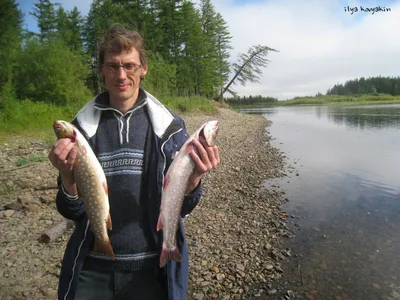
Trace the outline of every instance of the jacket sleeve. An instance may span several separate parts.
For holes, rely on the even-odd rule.
[[[66,218],[74,221],[78,221],[83,218],[85,212],[83,202],[78,196],[71,196],[66,193],[63,188],[60,176],[58,176],[57,181],[59,189],[56,198],[56,206],[58,211],[62,216]]]
[[[181,211],[181,217],[185,217],[190,214],[193,210],[198,204],[202,196],[203,189],[203,185],[201,179],[197,187],[193,190],[191,194],[185,195]],[[187,132],[184,120],[177,116],[175,116],[181,125],[183,129],[182,134],[183,139],[182,146],[187,139],[188,139],[189,135]]]
[[[190,214],[200,201],[202,195],[203,187],[201,180],[198,185],[191,194],[187,195],[185,195],[181,212],[181,217],[185,217]]]

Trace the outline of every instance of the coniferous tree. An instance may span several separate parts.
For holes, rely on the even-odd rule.
[[[230,72],[230,68],[229,57],[230,59],[229,49],[232,49],[232,46],[230,44],[231,37],[228,28],[227,24],[220,13],[217,13],[216,18],[216,22],[217,26],[216,30],[217,38],[216,40],[217,44],[216,46],[218,55],[217,60],[217,69],[218,73],[215,81],[215,85],[217,92],[217,94],[221,93],[223,89],[223,85],[228,81]]]
[[[201,0],[200,5],[202,28],[205,47],[203,54],[202,65],[202,71],[200,75],[200,80],[201,82],[200,93],[207,97],[213,96],[216,79],[218,76],[217,63],[218,59],[217,40],[217,32],[216,13],[213,5],[210,0]]]
[[[49,1],[51,0],[38,0],[38,3],[35,3],[34,8],[34,12],[30,13],[35,19],[37,21],[39,30],[40,30],[39,37],[41,41],[48,41],[53,38],[56,32],[57,28],[57,19],[54,4]]]
[[[83,50],[83,36],[84,20],[76,6],[72,11],[68,12],[68,22],[69,36],[68,45],[70,49],[78,52],[82,52]]]
[[[64,41],[67,45],[70,40],[70,34],[71,36],[69,25],[69,21],[67,13],[61,5],[57,10],[56,15],[56,23],[57,37]]]
[[[156,25],[162,33],[162,37],[160,43],[156,46],[155,51],[161,54],[165,60],[170,63],[176,64],[180,50],[180,44],[181,40],[180,33],[180,24],[182,20],[182,14],[181,10],[183,1],[181,0],[159,0],[155,2],[158,12]]]
[[[185,1],[182,6],[181,38],[182,43],[177,66],[177,84],[178,94],[186,96],[195,95],[200,93],[200,77],[202,70],[202,64],[203,54],[205,50],[205,46],[201,24],[200,14],[195,8],[193,3],[189,1]]]
[[[201,77],[202,85],[201,91],[203,95],[210,98],[221,92],[224,84],[228,79],[230,65],[228,60],[229,58],[230,40],[231,38],[229,34],[227,25],[221,14],[217,13],[213,5],[210,0],[201,0],[200,3],[202,26],[204,41],[206,48],[203,54],[204,58],[203,63],[204,67],[204,71]]]
[[[11,82],[13,74],[13,70],[15,65],[15,58],[19,50],[22,37],[22,31],[23,15],[21,11],[19,10],[15,0],[0,0],[0,18],[2,22],[0,29],[0,92],[7,81]]]
[[[237,79],[243,86],[247,81],[254,82],[258,82],[259,78],[262,73],[261,67],[266,67],[269,61],[266,58],[269,51],[279,52],[277,50],[270,48],[266,46],[257,45],[257,46],[250,47],[247,54],[241,53],[239,55],[239,62],[233,64],[235,74],[228,84],[224,88],[216,100],[222,100],[224,93],[228,91],[232,93],[230,87]]]

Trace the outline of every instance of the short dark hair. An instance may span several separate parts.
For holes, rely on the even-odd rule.
[[[131,50],[132,47],[136,49],[139,53],[140,59],[140,63],[143,65],[147,65],[147,57],[146,53],[143,39],[137,31],[124,28],[121,24],[114,24],[104,34],[102,39],[99,44],[98,48],[99,60],[99,64],[98,68],[101,69],[101,65],[104,64],[104,56],[106,51],[114,53],[119,53],[124,50],[127,51]]]

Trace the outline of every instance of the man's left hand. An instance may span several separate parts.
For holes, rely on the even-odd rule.
[[[200,181],[203,174],[211,170],[215,169],[220,162],[219,150],[217,146],[209,146],[205,143],[206,142],[202,143],[196,139],[193,139],[192,144],[197,149],[198,155],[194,149],[190,152],[190,155],[195,164],[194,170],[189,179],[188,186],[185,194],[189,194],[196,188]]]

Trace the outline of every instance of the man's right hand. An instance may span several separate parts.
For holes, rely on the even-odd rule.
[[[64,138],[56,141],[48,155],[48,157],[53,166],[60,172],[61,179],[64,187],[67,193],[71,195],[76,195],[77,191],[73,174],[73,169],[77,154],[76,150],[72,149],[75,144],[68,138]]]

